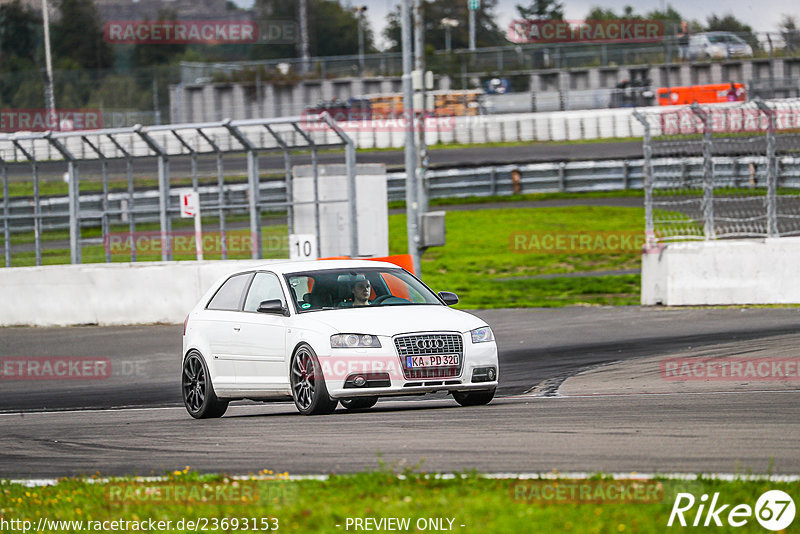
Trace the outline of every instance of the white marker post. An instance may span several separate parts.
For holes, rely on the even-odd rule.
[[[194,218],[196,253],[196,258],[199,262],[203,260],[202,225],[201,221],[199,195],[195,190],[183,190],[180,192],[181,206],[181,218]]]

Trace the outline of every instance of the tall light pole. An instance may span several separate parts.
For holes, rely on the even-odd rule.
[[[49,16],[47,0],[42,0],[43,23],[44,31],[45,50],[46,72],[45,97],[48,117],[48,123],[54,125],[54,129],[59,129],[55,107],[55,103],[53,83],[53,77],[50,40],[49,21]]]
[[[445,47],[447,52],[450,53],[452,49],[451,37],[451,33],[452,29],[458,27],[459,23],[458,20],[450,18],[444,18],[440,20],[441,26],[445,28]]]
[[[353,12],[356,14],[358,27],[358,50],[359,72],[362,76],[364,71],[365,55],[364,30],[363,26],[364,20],[364,12],[368,11],[366,5],[352,7]]]
[[[469,50],[474,51],[476,48],[476,12],[480,6],[480,0],[468,0],[469,18]]]
[[[416,155],[414,133],[413,93],[412,80],[412,32],[410,16],[410,0],[401,0],[401,37],[403,73],[402,77],[403,97],[403,112],[405,123],[405,152],[407,229],[408,249],[411,256],[415,275],[421,276],[419,223],[416,166]]]
[[[416,153],[417,159],[417,179],[418,215],[424,215],[428,211],[427,190],[425,178],[427,166],[427,149],[425,139],[425,131],[426,105],[424,31],[425,27],[422,0],[413,0],[414,39],[415,43],[414,48],[414,68],[417,74],[416,79],[420,87],[413,87],[416,100],[414,108],[416,118],[415,125],[417,137]]]
[[[308,23],[307,0],[299,0],[298,4],[299,16],[300,49],[301,63],[301,72],[305,74],[308,70],[309,58],[309,46]]]

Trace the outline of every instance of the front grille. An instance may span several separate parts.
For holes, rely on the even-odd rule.
[[[402,364],[405,379],[422,379],[455,377],[460,375],[463,362],[463,341],[460,334],[416,334],[395,337],[395,345]],[[407,365],[406,356],[437,355],[440,354],[459,354],[459,366],[447,366],[411,369]]]

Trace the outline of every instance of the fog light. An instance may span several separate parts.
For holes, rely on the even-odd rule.
[[[353,384],[357,387],[363,387],[366,383],[367,382],[365,377],[360,375],[359,375],[353,378]]]
[[[473,370],[472,381],[473,383],[478,382],[491,382],[496,380],[497,376],[497,371],[496,367],[480,367]]]

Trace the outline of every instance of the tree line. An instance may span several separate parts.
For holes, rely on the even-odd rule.
[[[55,16],[51,17],[51,35],[57,105],[61,108],[94,107],[109,108],[152,109],[153,101],[161,95],[161,106],[167,102],[167,85],[177,80],[177,64],[182,61],[200,61],[204,62],[288,58],[299,56],[294,44],[232,44],[208,45],[164,44],[111,45],[103,39],[103,24],[93,0],[51,0]],[[44,91],[44,52],[41,14],[17,0],[0,5],[0,106],[21,108],[41,107]],[[355,55],[359,52],[358,33],[359,16],[350,4],[334,0],[305,0],[308,6],[309,50],[311,56]],[[452,49],[466,48],[469,42],[467,0],[423,0],[426,52],[444,49],[447,31],[441,22],[445,17],[462,22],[450,30]],[[497,0],[481,0],[476,16],[476,43],[478,47],[506,46],[505,29],[497,26]],[[621,12],[594,6],[584,19],[654,19],[664,21],[668,33],[687,19],[672,7],[640,13],[628,5]],[[297,19],[298,0],[257,0],[252,10],[243,10],[228,1],[229,14],[265,19]],[[731,14],[721,16],[711,15],[704,22],[690,20],[691,31],[725,30],[740,33],[752,44],[759,45],[751,27]],[[529,0],[528,4],[516,4],[516,14],[523,19],[564,19],[564,3],[556,0]],[[388,15],[383,36],[390,52],[400,49],[400,6]],[[378,53],[375,34],[367,19],[362,19],[365,53]],[[797,41],[796,20],[785,15],[781,27],[790,46]],[[158,13],[157,20],[178,19],[178,13],[165,9]]]

